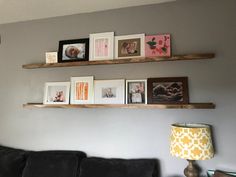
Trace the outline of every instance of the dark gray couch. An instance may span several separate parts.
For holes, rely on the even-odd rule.
[[[92,157],[88,158],[84,152],[78,151],[28,151],[22,150],[1,146],[0,147],[0,177],[158,177],[159,172],[157,160],[153,159],[132,159],[128,160],[122,159],[108,159]]]

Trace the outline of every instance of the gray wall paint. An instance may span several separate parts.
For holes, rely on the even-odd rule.
[[[212,169],[219,168],[229,170],[236,170],[235,129],[236,122],[235,118],[236,98],[235,60],[236,22],[235,0],[183,0],[176,2],[158,5],[131,8],[54,18],[50,19],[0,25],[0,33],[2,37],[2,43],[0,47],[0,79],[1,85],[0,90],[1,110],[0,129],[0,143],[9,146],[35,150],[56,149],[70,149],[83,150],[90,156],[133,158],[158,158],[161,163],[162,175],[167,176],[181,173],[187,162],[184,160],[173,157],[169,154],[169,142],[170,124],[177,122],[199,122],[212,124],[216,150],[215,159],[199,162],[203,169]],[[94,75],[96,79],[114,79],[118,78],[135,79],[166,76],[189,76],[190,102],[214,102],[218,107],[214,110],[158,110],[126,109],[36,109],[30,110],[22,108],[22,104],[28,102],[42,102],[44,83],[48,81],[69,81],[71,76],[86,76]],[[115,31],[116,35],[143,33],[149,34],[164,33],[171,33],[173,38],[172,43],[173,53],[216,52],[216,58],[212,60],[156,63],[106,66],[89,66],[74,68],[62,68],[27,70],[21,68],[22,64],[44,62],[45,51],[57,50],[59,40],[81,38],[88,37],[89,33]]]

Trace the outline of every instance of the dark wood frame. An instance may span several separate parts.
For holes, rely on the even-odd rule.
[[[88,61],[89,59],[89,38],[82,38],[84,39],[79,39],[65,40],[59,41],[58,59],[58,61],[59,63],[70,62],[84,61]],[[80,43],[85,43],[85,58],[83,59],[77,58],[79,59],[63,60],[63,46],[67,44],[77,44]]]
[[[147,98],[148,104],[188,104],[189,102],[188,82],[188,78],[186,77],[165,77],[161,78],[148,78],[147,81]],[[155,82],[182,82],[183,84],[183,101],[157,101],[153,100],[153,88],[152,84]]]

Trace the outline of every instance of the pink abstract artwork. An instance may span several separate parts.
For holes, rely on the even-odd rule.
[[[95,42],[95,57],[107,57],[108,55],[108,40],[107,38],[104,38],[100,39],[96,39]]]
[[[145,39],[145,56],[148,57],[153,57],[157,56],[164,57],[170,57],[171,55],[171,49],[170,34],[161,34],[163,35],[158,35],[146,36]]]

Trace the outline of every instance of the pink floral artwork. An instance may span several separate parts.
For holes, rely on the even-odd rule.
[[[148,57],[153,57],[157,56],[164,57],[170,57],[171,55],[171,49],[170,38],[170,34],[161,34],[163,35],[158,35],[146,36],[145,39],[145,56]]]

